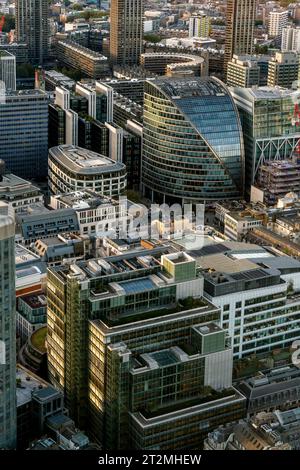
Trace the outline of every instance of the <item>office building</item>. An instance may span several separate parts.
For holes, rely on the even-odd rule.
[[[284,28],[283,28],[282,32],[281,47],[281,51],[285,52],[286,51],[293,51],[299,53],[300,53],[300,28],[298,27],[288,26]]]
[[[282,10],[284,9],[277,11],[271,11],[269,14],[268,32],[269,36],[273,37],[274,38],[281,37],[283,29],[288,25],[288,10]]]
[[[196,37],[205,38],[209,37],[210,33],[210,17],[204,14],[195,14],[190,17],[189,22],[189,37]]]
[[[16,59],[14,55],[7,51],[0,50],[0,79],[4,84],[7,91],[11,90],[12,91],[16,91]]]
[[[218,199],[238,198],[243,192],[243,169],[244,161],[242,133],[238,113],[230,94],[225,85],[217,79],[211,78],[191,78],[179,79],[161,78],[146,82],[145,89],[142,164],[142,181],[144,193],[153,201],[196,202],[205,201],[209,203]]]
[[[237,87],[232,89],[232,94],[240,113],[243,131],[245,150],[245,185],[247,194],[250,194],[250,187],[255,181],[260,165],[269,160],[281,160],[290,158],[299,144],[300,134],[298,126],[299,118],[295,109],[295,105],[293,99],[293,91],[275,87],[263,87],[247,89]]]
[[[263,202],[268,205],[277,205],[278,199],[283,198],[287,193],[289,191],[295,192],[296,194],[300,194],[300,161],[296,158],[293,159],[276,161],[268,161],[261,165],[258,171],[256,183],[257,187],[263,191]]]
[[[271,87],[278,86],[285,88],[292,88],[293,84],[295,87],[297,84],[299,72],[299,56],[297,52],[290,51],[288,52],[276,52],[274,58],[273,56],[269,62],[268,71],[268,76],[267,85]]]
[[[256,0],[228,0],[227,4],[226,17],[225,49],[225,66],[232,59],[233,55],[237,55],[252,54],[253,48],[256,5]]]
[[[143,0],[112,0],[110,8],[110,59],[113,64],[120,65],[127,65],[131,66],[139,63],[140,54],[142,53],[143,41],[143,35],[144,31],[143,26],[144,4]]]
[[[101,197],[97,194],[86,190],[84,191],[78,191],[65,194],[59,194],[51,197],[50,204],[54,210],[71,208],[76,211],[78,221],[81,235],[86,235],[95,236],[97,230],[105,232],[105,226],[108,224],[112,224],[115,219],[126,219],[127,215],[127,205],[121,205],[118,201],[105,197]],[[59,240],[62,240],[61,235]],[[69,243],[71,246],[71,239]],[[87,216],[87,210],[89,215]]]
[[[15,5],[16,11],[16,38],[18,43],[25,43],[28,47],[28,55],[29,61],[35,65],[41,65],[47,60],[49,51],[48,52],[49,47],[50,33],[48,21],[48,0],[17,0]]]
[[[262,86],[267,85],[268,66],[270,57],[258,56],[240,56],[234,55],[232,59],[228,62],[227,67],[227,86],[237,87],[250,88],[254,86]]]
[[[126,187],[126,168],[123,163],[111,160],[107,157],[85,149],[71,145],[65,145],[49,149],[49,171],[48,175],[49,179],[49,189],[52,194],[64,193],[89,189],[102,195],[111,197],[119,195],[123,193]]]
[[[17,334],[20,338],[22,346],[25,343],[35,330],[45,325],[46,321],[46,311],[47,301],[46,297],[43,292],[39,292],[39,293],[22,296],[20,296],[17,300],[16,326]]]
[[[13,42],[15,43],[8,43],[0,44],[0,51],[6,51],[15,56],[16,64],[17,65],[28,63],[28,48],[27,44],[17,43]]]
[[[0,109],[0,158],[4,160],[8,171],[20,177],[27,179],[45,177],[47,173],[48,129],[48,98],[46,94],[39,90],[24,90],[13,92],[6,96],[5,103],[2,103]]]
[[[64,41],[58,40],[55,47],[58,61],[62,65],[81,72],[83,76],[97,79],[103,77],[110,75],[107,57],[100,54],[78,44],[73,41],[66,40]]]
[[[15,242],[14,238],[15,232],[13,212],[6,203],[0,202],[0,264],[1,268],[0,285],[0,381],[1,385],[0,402],[0,449],[15,449],[16,445],[16,343],[16,321],[15,317],[16,313],[15,298],[15,252],[14,248]]]
[[[198,276],[194,258],[182,252],[169,254],[169,247],[163,246],[150,250],[138,251],[49,270],[48,336],[49,372],[52,383],[66,394],[66,404],[76,422],[89,423],[91,437],[108,449],[143,448],[176,449],[200,446],[205,433],[216,422],[226,422],[236,416],[242,417],[245,412],[245,398],[232,387],[231,378],[232,370],[231,349],[226,346],[225,332],[216,323],[219,313],[217,309],[202,299],[202,278]],[[79,306],[84,296],[86,300],[84,317]],[[201,426],[206,415],[210,417],[208,429]],[[220,405],[216,414],[216,399]]]
[[[0,200],[4,201],[11,206],[16,214],[25,210],[32,204],[37,203],[43,203],[44,198],[41,190],[30,182],[9,173],[6,173],[2,176],[0,173]]]
[[[291,365],[289,366],[279,367],[259,373],[255,376],[241,380],[237,386],[240,391],[247,399],[247,412],[250,416],[263,411],[267,412],[272,411],[275,407],[279,410],[287,410],[300,406],[300,371],[298,367]]]
[[[233,358],[240,358],[254,354],[258,354],[270,352],[277,348],[289,348],[299,335],[300,321],[299,284],[300,262],[284,255],[275,256],[261,247],[247,243],[225,242],[225,243],[213,245],[206,249],[191,252],[201,267],[204,278],[204,295],[208,300],[221,309],[221,326],[228,331],[233,349]],[[295,296],[290,296],[289,282],[294,282]],[[251,229],[259,230],[260,227]]]

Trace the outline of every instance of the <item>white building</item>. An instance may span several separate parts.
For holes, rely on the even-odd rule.
[[[283,29],[287,26],[288,22],[288,10],[281,10],[279,11],[271,11],[269,15],[269,19],[268,32],[269,36],[274,37],[276,37],[281,36]]]
[[[189,24],[189,37],[200,37],[204,38],[209,36],[210,32],[210,17],[209,17],[204,14],[198,14],[190,17]]]
[[[119,222],[124,224],[124,229],[127,225],[127,203],[123,204],[120,204],[116,201],[109,198],[104,198],[90,191],[78,191],[65,194],[51,195],[50,206],[55,210],[59,209],[70,208],[74,209],[76,212],[80,228],[80,235],[95,235],[100,232],[105,232],[109,235],[110,226],[113,229],[115,223]]]
[[[126,188],[127,181],[126,166],[120,162],[114,161],[107,157],[80,147],[73,145],[61,145],[61,146],[50,148],[48,162],[48,177],[49,187],[51,194],[67,193],[75,191],[91,190],[102,196],[115,197],[124,192]]]
[[[284,52],[287,51],[294,51],[298,53],[300,52],[300,28],[298,27],[294,27],[288,26],[282,30],[281,50]]]
[[[270,352],[277,348],[290,347],[295,339],[299,338],[300,332],[300,262],[287,256],[275,256],[261,247],[250,244],[227,242],[223,242],[222,245],[210,246],[209,254],[197,257],[197,264],[201,266],[204,277],[204,294],[208,300],[221,309],[221,327],[227,329],[232,342],[233,352],[235,359],[250,355]],[[225,251],[220,253],[220,247]]]
[[[0,51],[0,79],[5,85],[6,90],[16,91],[16,57],[8,51],[4,51]]]
[[[224,217],[224,234],[230,239],[236,241],[241,241],[248,231],[251,231],[252,229],[262,225],[262,222],[249,215],[243,214],[239,212],[233,213],[235,212],[227,212]]]

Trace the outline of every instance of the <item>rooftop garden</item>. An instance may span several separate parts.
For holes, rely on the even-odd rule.
[[[33,333],[31,337],[31,342],[32,346],[42,353],[42,354],[46,352],[46,348],[45,345],[47,332],[47,328],[46,326],[40,328]]]

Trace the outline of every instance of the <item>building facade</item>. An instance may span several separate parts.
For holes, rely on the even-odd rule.
[[[229,198],[237,198],[243,191],[243,171],[244,160],[242,134],[238,114],[228,90],[218,79],[211,78],[169,79],[165,78],[148,81],[145,86],[144,116],[142,162],[142,181],[144,193],[152,200],[158,200],[180,202],[195,202],[204,201],[208,203],[218,199]]]
[[[142,53],[143,39],[143,24],[144,4],[143,0],[112,0],[110,10],[110,59],[113,64],[124,65],[134,65],[139,63],[140,54]]]
[[[300,29],[299,27],[287,26],[287,27],[283,28],[282,32],[281,49],[283,52],[288,51],[294,51],[298,53],[300,53]]]
[[[276,87],[262,87],[249,89],[245,89],[236,87],[232,91],[232,95],[238,107],[242,124],[245,148],[245,176],[246,174],[245,184],[246,192],[250,194],[250,187],[255,181],[260,165],[269,160],[279,160],[288,159],[295,151],[299,143],[300,135],[298,124],[299,120],[297,109],[294,104],[292,91]]]
[[[15,317],[16,313],[15,298],[15,265],[14,234],[15,234],[13,213],[9,208],[7,204],[0,202],[0,259],[1,265],[0,288],[0,382],[1,386],[0,401],[0,449],[16,449],[16,346],[16,321]]]
[[[2,103],[0,109],[0,158],[4,160],[8,171],[26,179],[45,177],[47,172],[48,136],[48,98],[46,94],[39,90],[25,90],[21,91],[12,92],[6,96],[5,103]]]
[[[232,58],[234,54],[239,55],[250,54],[251,56],[253,50],[254,32],[256,5],[256,0],[228,0],[227,4],[226,17],[225,51],[225,63],[226,65]]]
[[[218,310],[201,299],[202,279],[198,276],[194,258],[182,252],[169,254],[166,246],[155,249],[144,251],[145,257],[136,252],[132,252],[62,268],[49,270],[48,336],[49,370],[52,383],[65,392],[67,406],[77,422],[88,422],[91,436],[106,449],[144,448],[175,449],[182,448],[183,438],[187,448],[200,445],[207,429],[217,422],[223,423],[245,414],[245,399],[232,387],[231,380],[232,368],[231,349],[226,347],[226,334],[217,324]],[[207,425],[207,415],[211,418]]]
[[[7,51],[0,50],[0,79],[5,85],[5,89],[7,90],[16,91],[16,59],[14,55]]]
[[[193,15],[190,17],[189,24],[189,37],[196,37],[205,38],[209,37],[210,33],[210,17],[205,15],[206,14],[202,14],[198,15]]]
[[[73,41],[66,40],[64,41],[58,41],[55,46],[58,61],[63,65],[79,71],[81,72],[83,76],[97,79],[109,75],[109,70],[108,61],[106,57],[98,53],[80,45]]]
[[[49,187],[51,194],[56,194],[89,189],[101,195],[110,197],[117,196],[125,191],[127,182],[126,172],[126,168],[124,164],[120,162],[114,161],[104,156],[88,150],[72,145],[63,145],[49,149],[49,162],[48,167]]]
[[[293,51],[287,52],[277,52],[273,58],[269,61],[268,72],[268,76],[267,85],[271,87],[279,86],[285,88],[292,88],[293,85],[297,85],[299,74],[299,57],[298,53]]]
[[[28,50],[29,61],[35,65],[41,65],[48,59],[49,39],[49,35],[50,33],[48,21],[48,4],[47,0],[17,0],[15,5],[16,11],[16,34],[17,42],[27,44]]]

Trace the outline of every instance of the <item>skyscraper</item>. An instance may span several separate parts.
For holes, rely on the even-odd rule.
[[[29,61],[36,65],[42,65],[47,58],[48,54],[49,36],[48,13],[48,0],[16,0],[16,33],[17,41],[20,42],[27,43],[28,47]]]
[[[110,28],[110,54],[111,62],[115,64],[126,65],[131,65],[138,64],[140,55],[142,51],[143,31],[143,17],[144,9],[143,0],[112,0],[110,14],[111,19]]]
[[[237,55],[251,54],[253,47],[254,30],[255,20],[256,0],[228,0],[227,3],[226,26],[225,45],[225,67],[235,53]]]
[[[23,178],[39,178],[47,175],[48,139],[48,98],[46,94],[39,90],[22,90],[8,93],[5,98],[5,102],[0,105],[0,158],[4,160],[9,171]]]
[[[204,14],[199,13],[201,14],[196,14],[190,17],[189,24],[189,37],[200,37],[204,38],[209,36],[210,32],[210,17]]]
[[[243,193],[243,171],[244,159],[242,133],[238,113],[228,89],[221,81],[213,77],[197,78],[163,78],[146,81],[145,88],[142,162],[142,183],[144,192],[151,200],[169,203],[185,203],[210,202],[220,199],[236,199]]]
[[[8,51],[2,50],[0,52],[0,79],[5,85],[6,90],[10,90],[15,91],[16,89],[16,57]]]
[[[14,246],[14,217],[7,204],[0,202],[0,264],[1,268],[0,281],[0,449],[14,449],[16,445],[16,363],[15,302],[15,269]]]

